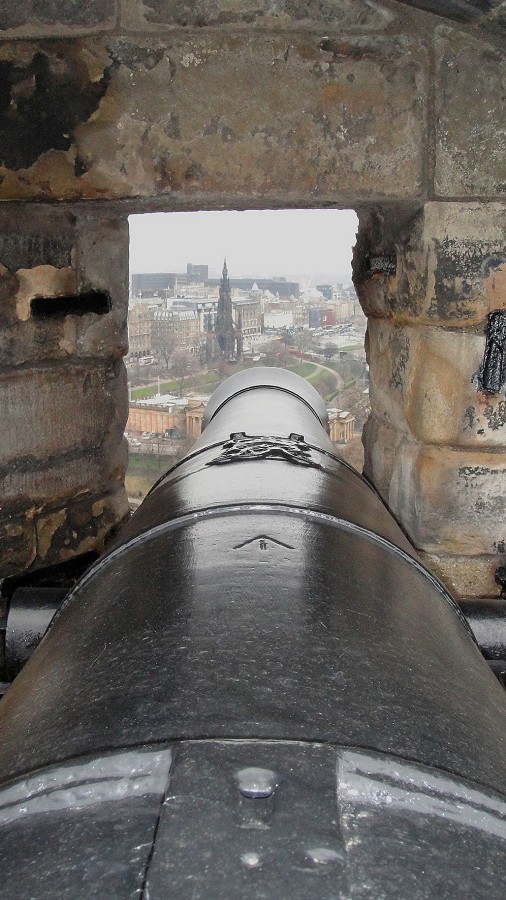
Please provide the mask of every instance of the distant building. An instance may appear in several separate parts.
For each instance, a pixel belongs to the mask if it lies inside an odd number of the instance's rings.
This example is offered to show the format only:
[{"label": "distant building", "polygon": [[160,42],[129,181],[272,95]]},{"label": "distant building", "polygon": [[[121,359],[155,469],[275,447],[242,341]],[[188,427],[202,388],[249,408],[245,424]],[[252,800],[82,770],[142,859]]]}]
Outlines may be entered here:
[{"label": "distant building", "polygon": [[199,331],[201,335],[213,331],[216,319],[218,303],[218,297],[212,297],[208,296],[201,298],[190,298],[178,299],[173,302],[172,308],[176,310],[188,310],[197,313],[199,324]]},{"label": "distant building", "polygon": [[309,328],[316,329],[330,326],[335,324],[335,313],[332,307],[328,306],[324,307],[309,307],[308,314],[308,320]]},{"label": "distant building", "polygon": [[175,273],[168,273],[135,273],[131,275],[130,294],[131,298],[141,298],[145,296],[151,296],[156,293],[160,296],[165,296],[167,291],[173,290],[179,276]]},{"label": "distant building", "polygon": [[157,435],[179,438],[185,436],[195,439],[200,436],[202,429],[202,420],[209,397],[193,397],[177,398],[171,395],[161,395],[145,401],[130,404],[127,425],[128,433],[138,433],[147,432]]},{"label": "distant building", "polygon": [[336,322],[351,322],[355,315],[355,305],[356,301],[348,295],[341,295],[340,299],[335,299],[332,303],[332,309],[333,307]]},{"label": "distant building", "polygon": [[178,349],[184,349],[192,353],[197,352],[200,346],[199,316],[196,311],[186,309],[179,310],[172,308],[168,309],[156,309],[152,311],[153,320],[152,325],[152,350],[159,355],[167,351],[171,352]]},{"label": "distant building", "polygon": [[344,411],[334,408],[328,409],[330,438],[333,443],[347,443],[353,439],[354,435],[355,416],[348,411]]},{"label": "distant building", "polygon": [[187,263],[187,284],[193,284],[198,283],[207,286],[208,282],[208,265],[195,265],[191,263]]},{"label": "distant building", "polygon": [[320,285],[317,285],[316,288],[322,294],[323,298],[327,301],[332,301],[333,297],[333,288],[331,284],[324,284]]},{"label": "distant building", "polygon": [[292,328],[294,324],[294,315],[291,309],[277,309],[264,313],[263,320],[264,329],[273,329]]},{"label": "distant building", "polygon": [[[269,290],[275,295],[286,298],[299,296],[300,288],[299,283],[295,282],[290,282],[283,278],[267,279],[250,277],[246,278],[236,278],[230,279],[230,284],[231,290],[239,290],[245,292],[249,292],[253,291],[255,284],[257,289],[263,292]],[[210,278],[208,283],[210,287],[218,285],[221,281],[218,279]]]},{"label": "distant building", "polygon": [[[184,291],[185,288],[199,284],[211,288],[220,286],[221,278],[209,278],[207,265],[188,263],[186,272],[132,273],[130,281],[130,296],[135,299],[139,299],[156,294],[162,297],[173,296],[179,291]],[[250,277],[230,279],[230,285],[231,291],[238,290],[248,293],[254,289],[261,291],[269,290],[275,295],[286,298],[299,296],[300,288],[299,283],[288,281],[284,277],[268,278],[261,278]]]},{"label": "distant building", "polygon": [[241,330],[243,337],[247,337],[257,334],[261,334],[262,328],[262,319],[260,297],[235,298],[232,302],[234,322],[238,325],[240,318],[241,326]]},{"label": "distant building", "polygon": [[153,311],[147,307],[142,305],[136,305],[129,310],[128,317],[128,327],[129,355],[137,359],[151,354],[152,348],[152,333]]}]

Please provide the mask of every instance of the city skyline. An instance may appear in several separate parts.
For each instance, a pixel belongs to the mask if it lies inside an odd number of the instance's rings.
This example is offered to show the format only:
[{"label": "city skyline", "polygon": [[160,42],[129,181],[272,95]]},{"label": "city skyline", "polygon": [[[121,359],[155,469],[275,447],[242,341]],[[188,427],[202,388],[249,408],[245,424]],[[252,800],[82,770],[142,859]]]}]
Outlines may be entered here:
[{"label": "city skyline", "polygon": [[358,220],[353,210],[308,209],[282,210],[216,211],[173,213],[158,213],[130,216],[130,273],[185,271],[188,262],[208,265],[211,277],[220,275],[225,256],[234,277],[256,276],[263,277],[282,276],[296,280],[313,275],[351,279],[351,258]]}]

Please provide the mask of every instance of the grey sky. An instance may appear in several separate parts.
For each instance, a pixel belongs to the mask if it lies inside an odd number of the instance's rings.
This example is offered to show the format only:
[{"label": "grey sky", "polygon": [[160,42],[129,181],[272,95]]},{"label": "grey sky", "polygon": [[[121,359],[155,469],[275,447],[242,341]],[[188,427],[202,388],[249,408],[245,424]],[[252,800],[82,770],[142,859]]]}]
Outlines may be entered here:
[{"label": "grey sky", "polygon": [[351,254],[357,227],[357,216],[352,210],[280,210],[162,213],[130,216],[130,272],[185,271],[187,262],[209,265],[210,273],[216,274],[222,269],[223,257],[227,257],[230,274],[236,277],[243,275],[279,275],[292,276],[304,273],[332,274],[344,276],[351,274]]}]

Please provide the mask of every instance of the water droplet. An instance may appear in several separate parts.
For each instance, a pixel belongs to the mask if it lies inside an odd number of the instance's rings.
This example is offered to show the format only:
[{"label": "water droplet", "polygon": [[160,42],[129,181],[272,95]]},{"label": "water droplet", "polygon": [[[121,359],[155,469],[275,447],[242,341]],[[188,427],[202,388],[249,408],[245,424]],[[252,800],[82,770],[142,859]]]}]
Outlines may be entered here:
[{"label": "water droplet", "polygon": [[241,861],[245,867],[250,868],[257,868],[261,866],[262,862],[260,857],[258,853],[252,852],[246,852],[241,855]]},{"label": "water droplet", "polygon": [[278,777],[274,771],[258,767],[249,767],[236,771],[236,778],[239,790],[244,797],[257,799],[270,797],[274,792],[279,782]]},{"label": "water droplet", "polygon": [[315,865],[321,866],[330,865],[343,862],[343,855],[335,850],[325,847],[316,847],[318,848],[307,849],[306,854],[307,858]]}]

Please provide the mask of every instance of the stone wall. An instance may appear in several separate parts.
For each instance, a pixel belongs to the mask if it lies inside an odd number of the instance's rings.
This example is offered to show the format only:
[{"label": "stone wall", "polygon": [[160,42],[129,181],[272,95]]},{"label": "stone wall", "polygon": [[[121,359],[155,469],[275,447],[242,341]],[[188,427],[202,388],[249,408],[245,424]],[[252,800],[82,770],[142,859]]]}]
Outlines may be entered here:
[{"label": "stone wall", "polygon": [[[127,412],[126,372],[121,358],[126,349],[127,286],[124,274],[128,272],[126,225],[96,211],[91,214],[60,208],[33,207],[28,220],[26,207],[7,205],[0,209],[0,405],[3,437],[0,453],[0,554],[2,576],[47,565],[100,546],[107,532],[129,512],[123,482],[127,456],[123,433]],[[90,295],[106,299],[110,312],[65,315],[65,305]],[[54,298],[59,298],[62,310],[52,310]],[[38,298],[36,314],[32,310],[32,299]]]},{"label": "stone wall", "polygon": [[[506,261],[503,208],[502,204],[431,202],[404,224],[373,211],[363,216],[361,237],[355,251],[356,280],[362,303],[369,318],[368,331],[372,415],[365,429],[366,462],[365,469],[425,560],[459,596],[492,596],[500,590],[494,578],[496,568],[505,562],[506,516],[504,497],[506,458],[506,402],[504,394],[484,392],[479,377],[484,357],[486,328],[490,311],[506,306]],[[396,274],[368,274],[365,260],[387,249],[396,256]]]},{"label": "stone wall", "polygon": [[[483,394],[476,379],[484,354],[487,313],[506,306],[504,278],[506,186],[505,158],[504,3],[477,0],[407,1],[385,0],[115,0],[56,3],[39,1],[7,6],[0,13],[0,266],[1,391],[9,437],[0,463],[5,486],[2,513],[4,573],[46,563],[99,541],[125,515],[123,426],[127,415],[123,366],[127,288],[127,213],[147,210],[246,208],[326,205],[357,208],[361,223],[355,258],[356,287],[368,317],[373,415],[366,431],[366,469],[426,560],[460,595],[495,595],[494,568],[504,559],[505,515],[500,493],[504,442],[504,393]],[[45,317],[30,301],[36,296],[75,298],[90,310]],[[98,295],[112,299],[109,312],[93,307]]]}]

